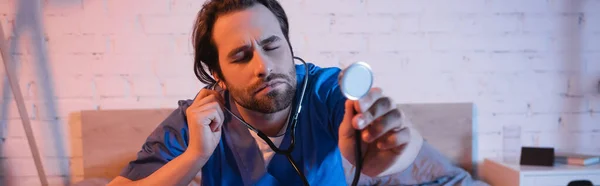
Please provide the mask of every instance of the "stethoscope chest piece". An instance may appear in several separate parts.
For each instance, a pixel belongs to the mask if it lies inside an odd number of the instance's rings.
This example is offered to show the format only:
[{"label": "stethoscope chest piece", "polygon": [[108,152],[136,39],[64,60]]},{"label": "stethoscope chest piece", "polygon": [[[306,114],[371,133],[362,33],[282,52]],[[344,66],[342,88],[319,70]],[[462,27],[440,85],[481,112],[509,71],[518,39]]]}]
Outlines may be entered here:
[{"label": "stethoscope chest piece", "polygon": [[373,74],[370,66],[364,62],[360,61],[352,64],[346,68],[342,70],[338,79],[341,90],[345,97],[352,100],[357,100],[364,96],[368,93],[372,86],[373,82]]}]

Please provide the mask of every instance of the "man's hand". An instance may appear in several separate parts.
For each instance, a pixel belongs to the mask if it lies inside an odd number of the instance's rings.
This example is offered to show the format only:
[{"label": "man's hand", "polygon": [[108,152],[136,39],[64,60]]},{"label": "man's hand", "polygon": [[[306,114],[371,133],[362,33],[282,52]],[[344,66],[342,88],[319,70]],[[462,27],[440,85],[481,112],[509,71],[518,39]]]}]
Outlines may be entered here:
[{"label": "man's hand", "polygon": [[224,102],[220,94],[215,91],[206,89],[202,89],[193,102],[187,109],[186,113],[189,130],[189,145],[186,151],[188,151],[199,156],[200,160],[204,161],[208,161],[220,141],[222,132],[221,127],[224,121],[224,116],[222,107]]},{"label": "man's hand", "polygon": [[345,104],[345,112],[344,117],[339,129],[339,147],[343,156],[356,167],[355,134],[355,130],[361,130],[361,149],[364,159],[362,169],[362,173],[372,177],[380,174],[388,169],[398,162],[406,145],[411,139],[411,135],[408,129],[404,127],[405,123],[401,112],[390,98],[383,95],[381,89],[377,88],[373,88],[366,96],[357,101],[351,100],[347,100]]}]

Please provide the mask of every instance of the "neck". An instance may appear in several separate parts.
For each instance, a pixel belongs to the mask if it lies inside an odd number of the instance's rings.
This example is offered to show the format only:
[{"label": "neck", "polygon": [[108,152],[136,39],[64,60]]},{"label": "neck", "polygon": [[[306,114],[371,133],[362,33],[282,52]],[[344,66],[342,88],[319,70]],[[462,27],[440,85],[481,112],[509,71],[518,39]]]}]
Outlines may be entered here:
[{"label": "neck", "polygon": [[236,103],[237,109],[243,119],[248,123],[268,136],[272,137],[277,135],[288,120],[287,120],[292,106],[290,106],[280,111],[273,113],[267,114],[254,111],[245,108]]}]

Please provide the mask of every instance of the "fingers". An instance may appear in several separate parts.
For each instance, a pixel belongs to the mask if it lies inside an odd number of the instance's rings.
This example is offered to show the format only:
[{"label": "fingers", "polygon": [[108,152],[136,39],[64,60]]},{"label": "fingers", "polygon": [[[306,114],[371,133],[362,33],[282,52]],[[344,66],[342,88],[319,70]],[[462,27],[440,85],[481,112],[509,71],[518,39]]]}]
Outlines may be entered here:
[{"label": "fingers", "polygon": [[200,114],[206,116],[204,117],[199,117],[201,118],[205,118],[200,123],[204,125],[208,125],[213,132],[217,132],[219,131],[224,120],[221,109],[219,108],[211,108],[213,109],[202,110]]},{"label": "fingers", "polygon": [[354,103],[355,101],[350,100],[346,100],[345,103],[345,112],[343,120],[339,128],[339,136],[345,138],[353,138],[355,135],[355,130],[353,126],[355,122],[353,122],[353,118],[355,117],[356,112],[354,109]]},{"label": "fingers", "polygon": [[[363,129],[362,136],[363,140],[369,143],[382,136],[388,132],[392,130],[396,130],[397,131],[402,128],[403,123],[402,122],[402,118],[401,112],[397,109],[392,109],[380,117],[376,119],[372,122],[367,127]],[[358,123],[359,117],[361,116],[357,116],[352,123]]]},{"label": "fingers", "polygon": [[224,104],[224,100],[221,95],[217,92],[213,90],[206,89],[202,89],[197,95],[194,100],[191,106],[189,107],[198,107],[210,102],[216,101],[222,105]]},{"label": "fingers", "polygon": [[390,97],[387,97],[382,94],[382,90],[379,88],[372,88],[370,92],[364,97],[358,100],[355,104],[355,109],[360,111],[358,121],[354,127],[359,130],[361,130],[365,128],[369,125],[376,119],[396,108],[396,106]]},{"label": "fingers", "polygon": [[410,140],[410,131],[407,127],[398,131],[391,131],[387,133],[377,140],[377,147],[382,150],[388,150],[394,148],[399,147],[409,142]]},{"label": "fingers", "polygon": [[210,126],[211,130],[215,132],[219,131],[222,124],[224,120],[224,112],[223,110],[224,100],[221,95],[217,92],[213,90],[206,89],[202,89],[197,95],[194,100],[192,104],[187,109],[188,115],[193,114],[201,117],[195,117],[199,119],[198,124]]},{"label": "fingers", "polygon": [[374,103],[376,101],[381,97],[383,97],[382,90],[379,88],[372,88],[367,95],[357,101],[355,105],[355,109],[361,113],[367,111]]}]

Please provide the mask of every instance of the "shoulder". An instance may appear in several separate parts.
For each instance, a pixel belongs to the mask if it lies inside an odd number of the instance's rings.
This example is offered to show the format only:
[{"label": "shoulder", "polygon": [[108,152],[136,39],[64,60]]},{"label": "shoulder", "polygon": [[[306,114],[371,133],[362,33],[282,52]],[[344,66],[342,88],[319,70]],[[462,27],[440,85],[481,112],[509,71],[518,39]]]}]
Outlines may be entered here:
[{"label": "shoulder", "polygon": [[307,63],[306,65],[300,64],[296,66],[298,89],[301,90],[304,80],[304,78],[308,78],[307,84],[307,94],[311,94],[316,96],[315,98],[321,101],[325,101],[331,98],[337,99],[343,97],[339,92],[339,88],[338,79],[341,69],[337,67],[324,67],[318,66],[312,63]]},{"label": "shoulder", "polygon": [[146,139],[141,148],[137,154],[137,158],[129,162],[127,166],[126,165],[119,175],[131,180],[137,180],[146,177],[164,165],[184,152],[187,147],[188,137],[188,132],[187,121],[185,111],[191,104],[192,100],[180,100],[178,103],[178,107],[171,112],[152,132]]}]

